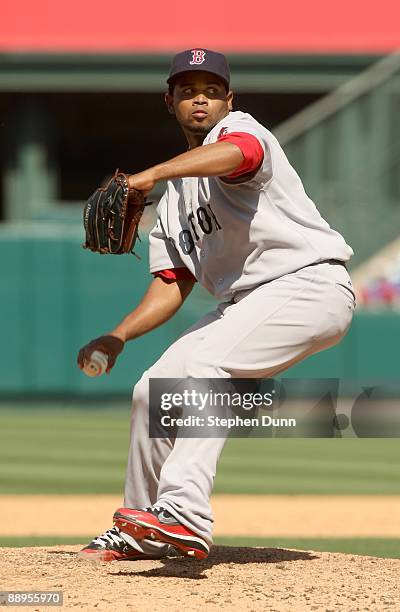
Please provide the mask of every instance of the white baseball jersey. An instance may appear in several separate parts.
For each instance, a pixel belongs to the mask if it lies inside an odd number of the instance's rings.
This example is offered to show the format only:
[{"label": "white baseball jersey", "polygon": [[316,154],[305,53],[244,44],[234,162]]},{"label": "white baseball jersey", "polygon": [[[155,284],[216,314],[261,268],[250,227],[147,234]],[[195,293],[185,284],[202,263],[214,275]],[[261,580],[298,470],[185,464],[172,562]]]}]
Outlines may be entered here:
[{"label": "white baseball jersey", "polygon": [[217,299],[230,300],[237,291],[248,290],[309,265],[331,259],[348,261],[354,252],[338,232],[332,229],[321,216],[312,200],[307,196],[301,181],[275,137],[249,114],[236,111],[230,113],[213,128],[204,141],[204,145],[215,143],[220,135],[232,132],[244,132],[256,136],[264,149],[263,163],[257,173],[244,182],[234,183],[219,177],[198,178],[194,177],[170,180],[157,208],[158,220],[150,235],[150,272],[186,266],[203,286]]}]

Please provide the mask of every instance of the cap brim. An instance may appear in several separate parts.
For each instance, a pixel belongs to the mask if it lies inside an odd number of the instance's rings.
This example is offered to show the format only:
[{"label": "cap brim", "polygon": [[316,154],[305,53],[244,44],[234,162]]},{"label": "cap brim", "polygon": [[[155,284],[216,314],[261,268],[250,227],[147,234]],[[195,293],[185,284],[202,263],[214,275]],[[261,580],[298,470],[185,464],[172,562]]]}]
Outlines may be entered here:
[{"label": "cap brim", "polygon": [[168,85],[170,85],[178,78],[182,75],[187,73],[188,72],[194,72],[199,71],[208,72],[208,73],[216,76],[222,81],[223,81],[229,91],[230,85],[230,83],[222,76],[218,73],[208,70],[201,70],[201,68],[191,68],[191,69],[181,71],[174,74],[169,77],[166,81]]}]

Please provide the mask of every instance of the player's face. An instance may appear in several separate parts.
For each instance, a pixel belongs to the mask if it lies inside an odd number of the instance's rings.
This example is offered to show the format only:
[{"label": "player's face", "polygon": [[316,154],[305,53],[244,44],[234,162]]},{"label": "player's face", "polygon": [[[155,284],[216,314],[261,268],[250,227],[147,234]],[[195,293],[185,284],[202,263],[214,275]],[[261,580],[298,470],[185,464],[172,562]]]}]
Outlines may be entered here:
[{"label": "player's face", "polygon": [[193,140],[190,136],[194,137],[201,142],[211,129],[232,110],[232,103],[233,95],[231,91],[227,92],[224,82],[215,75],[207,72],[194,71],[186,73],[177,79],[174,85],[173,94],[166,94],[166,101],[169,112],[175,115],[179,123],[189,140]]}]

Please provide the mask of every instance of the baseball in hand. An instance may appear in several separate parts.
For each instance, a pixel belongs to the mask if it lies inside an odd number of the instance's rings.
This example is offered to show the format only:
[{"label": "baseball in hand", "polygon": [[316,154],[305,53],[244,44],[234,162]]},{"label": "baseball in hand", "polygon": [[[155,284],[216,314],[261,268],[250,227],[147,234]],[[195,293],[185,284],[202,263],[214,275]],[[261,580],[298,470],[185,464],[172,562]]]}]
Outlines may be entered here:
[{"label": "baseball in hand", "polygon": [[105,353],[96,350],[92,353],[89,361],[85,362],[83,370],[87,376],[94,377],[102,375],[105,371],[107,367],[108,363],[108,357]]}]

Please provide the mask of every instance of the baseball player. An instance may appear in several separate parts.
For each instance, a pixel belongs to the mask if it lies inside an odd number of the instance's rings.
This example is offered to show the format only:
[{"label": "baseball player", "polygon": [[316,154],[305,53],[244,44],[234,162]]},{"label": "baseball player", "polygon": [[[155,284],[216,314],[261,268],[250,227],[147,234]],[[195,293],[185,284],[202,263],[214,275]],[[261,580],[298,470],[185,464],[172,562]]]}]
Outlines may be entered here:
[{"label": "baseball player", "polygon": [[139,380],[133,391],[131,439],[126,477],[124,506],[114,514],[114,527],[95,539],[79,553],[81,557],[100,561],[165,557],[173,550],[198,558],[207,557],[212,543],[213,518],[209,502],[218,460],[226,438],[149,438],[149,378],[263,378],[276,376],[308,356],[338,343],[348,331],[356,304],[346,264],[353,252],[341,235],[322,218],[273,134],[247,113],[234,109],[229,69],[225,56],[207,49],[192,49],[177,54],[172,63],[165,100],[168,112],[174,115],[187,140],[188,152],[129,177],[130,185],[148,194],[159,180],[167,179],[167,188],[157,208],[157,222],[150,235],[150,271],[154,277],[140,304],[112,331],[82,347],[77,360],[81,368],[95,349],[108,353],[108,372],[127,341],[135,339],[167,321],[179,309],[197,281],[221,302],[182,335]]}]

